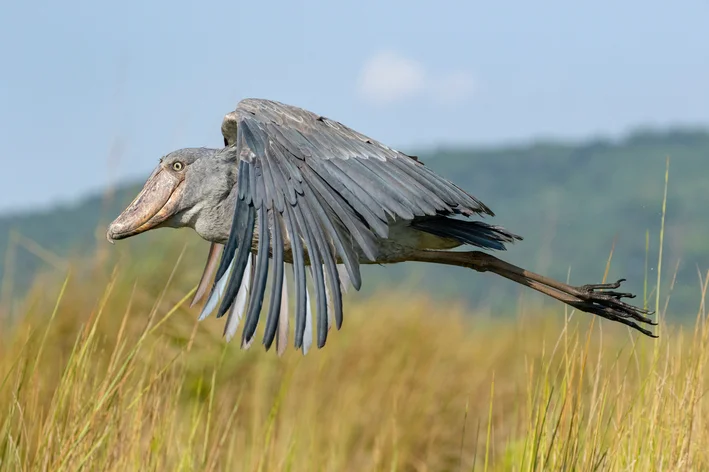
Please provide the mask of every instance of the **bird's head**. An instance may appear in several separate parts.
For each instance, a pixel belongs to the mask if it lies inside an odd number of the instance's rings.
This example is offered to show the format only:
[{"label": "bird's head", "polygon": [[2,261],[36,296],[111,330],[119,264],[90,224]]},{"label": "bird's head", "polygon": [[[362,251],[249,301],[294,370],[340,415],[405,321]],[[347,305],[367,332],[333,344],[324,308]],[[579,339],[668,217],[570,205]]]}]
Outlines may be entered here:
[{"label": "bird's head", "polygon": [[108,227],[107,238],[110,242],[130,237],[152,229],[163,227],[179,228],[190,227],[196,230],[203,238],[212,240],[216,238],[215,234],[228,233],[229,222],[224,220],[229,211],[227,201],[235,186],[236,174],[231,153],[209,148],[188,148],[175,151],[163,157],[133,201],[128,206]]}]

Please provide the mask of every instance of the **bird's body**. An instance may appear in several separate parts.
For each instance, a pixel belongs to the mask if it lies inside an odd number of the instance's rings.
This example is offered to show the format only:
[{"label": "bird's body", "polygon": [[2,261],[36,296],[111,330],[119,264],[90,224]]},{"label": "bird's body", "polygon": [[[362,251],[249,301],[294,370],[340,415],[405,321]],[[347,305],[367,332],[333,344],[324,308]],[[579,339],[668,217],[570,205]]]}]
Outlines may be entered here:
[{"label": "bird's body", "polygon": [[[412,220],[403,220],[389,219],[388,224],[388,238],[377,237],[375,242],[377,256],[376,260],[370,260],[360,248],[355,248],[359,264],[388,264],[406,261],[417,250],[444,250],[457,248],[465,244],[455,239],[437,236],[413,227],[412,222],[418,223],[427,220],[424,218],[416,218]],[[224,245],[227,243],[231,226],[231,222],[220,219],[221,225],[204,228],[195,227],[196,232],[204,239],[211,242]],[[284,262],[293,263],[293,256],[290,238],[284,238]],[[257,221],[251,247],[254,254],[258,253],[259,235],[259,223]],[[310,265],[307,247],[303,253],[306,265]],[[273,219],[269,218],[269,229],[273,224]],[[337,263],[342,264],[341,257],[336,257]]]},{"label": "bird's body", "polygon": [[[401,261],[414,249],[452,249],[464,244],[452,238],[440,237],[412,227],[412,221],[417,223],[428,220],[424,217],[418,217],[413,220],[406,220],[391,218],[387,220],[388,234],[386,238],[376,237],[377,259],[373,261],[367,258],[361,249],[357,250],[360,264],[369,264],[374,263],[381,264]],[[204,240],[220,244],[227,244],[231,228],[231,220],[236,204],[236,190],[231,195],[225,199],[222,205],[210,209],[206,219],[195,219],[193,228]],[[286,262],[292,263],[291,245],[288,237],[284,242],[284,249]],[[259,233],[257,220],[252,245],[253,252],[257,252]],[[269,218],[269,227],[272,228],[274,218]]]},{"label": "bird's body", "polygon": [[[323,346],[333,320],[339,329],[342,322],[342,292],[350,282],[358,290],[361,284],[360,265],[419,261],[464,266],[480,271],[491,271],[581,309],[623,323],[650,334],[631,320],[651,323],[644,312],[619,300],[631,294],[598,291],[617,288],[621,283],[572,287],[510,265],[484,252],[450,252],[463,244],[489,250],[505,250],[505,244],[523,239],[505,229],[475,218],[495,215],[486,205],[448,180],[432,172],[415,157],[406,155],[332,120],[303,109],[268,100],[246,99],[222,120],[223,149],[191,148],[175,151],[164,157],[132,204],[109,226],[108,240],[121,239],[158,227],[190,227],[213,245],[195,298],[201,298],[214,272],[215,281],[201,317],[208,315],[221,299],[218,316],[229,313],[226,332],[231,339],[241,318],[245,317],[242,345],[251,345],[265,299],[269,299],[264,340],[267,349],[277,335],[280,353],[288,330],[286,266],[292,266],[295,286],[295,345],[306,351],[311,336],[310,293],[315,292],[318,346]],[[270,277],[272,287],[269,295],[265,290]]]}]

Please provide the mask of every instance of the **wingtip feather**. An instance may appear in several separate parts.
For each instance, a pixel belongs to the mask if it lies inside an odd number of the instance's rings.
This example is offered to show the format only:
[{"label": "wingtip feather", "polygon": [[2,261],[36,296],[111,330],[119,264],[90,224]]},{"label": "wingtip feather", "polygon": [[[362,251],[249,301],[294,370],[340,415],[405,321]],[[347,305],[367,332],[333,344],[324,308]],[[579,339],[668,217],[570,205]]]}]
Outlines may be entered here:
[{"label": "wingtip feather", "polygon": [[236,334],[240,321],[244,314],[250,289],[252,270],[252,260],[253,256],[250,252],[248,256],[245,271],[245,273],[233,304],[226,322],[224,333],[227,342],[230,342]]},{"label": "wingtip feather", "polygon": [[278,333],[276,340],[276,350],[279,357],[283,355],[287,347],[287,338],[289,326],[289,305],[287,285],[287,279],[284,272],[282,291],[281,304],[279,315]]},{"label": "wingtip feather", "polygon": [[220,279],[215,283],[215,288],[210,295],[201,312],[198,318],[198,321],[202,321],[208,317],[216,308],[218,303],[222,296],[227,282],[233,268],[234,260],[233,258],[227,269]]}]

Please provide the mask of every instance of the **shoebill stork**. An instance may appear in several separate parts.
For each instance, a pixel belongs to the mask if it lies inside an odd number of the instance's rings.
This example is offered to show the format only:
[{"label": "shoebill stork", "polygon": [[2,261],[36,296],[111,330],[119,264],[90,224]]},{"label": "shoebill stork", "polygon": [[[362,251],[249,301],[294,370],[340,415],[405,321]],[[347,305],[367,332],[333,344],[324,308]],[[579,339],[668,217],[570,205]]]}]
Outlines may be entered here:
[{"label": "shoebill stork", "polygon": [[[324,346],[332,322],[339,330],[343,322],[342,295],[349,285],[359,290],[362,283],[360,265],[416,261],[466,267],[481,272],[491,272],[542,293],[582,311],[627,325],[653,338],[654,334],[637,323],[654,324],[648,313],[621,300],[635,295],[615,291],[624,279],[614,283],[571,286],[515,266],[482,251],[450,251],[465,245],[487,250],[505,250],[505,244],[523,239],[507,230],[472,218],[495,215],[485,204],[450,181],[433,172],[415,157],[399,152],[340,123],[298,107],[261,99],[245,99],[222,120],[223,149],[191,148],[176,150],[163,157],[133,202],[110,225],[107,234],[108,241],[124,239],[155,228],[192,228],[204,239],[213,243],[192,305],[202,298],[213,280],[200,320],[217,309],[217,318],[226,314],[225,337],[230,341],[243,317],[242,347],[251,346],[260,319],[265,319],[263,342],[267,351],[275,340],[279,355],[285,350],[289,323],[286,271],[292,271],[295,297],[294,346],[306,353],[315,335],[319,349]],[[316,325],[312,322],[311,297],[314,301]]]}]

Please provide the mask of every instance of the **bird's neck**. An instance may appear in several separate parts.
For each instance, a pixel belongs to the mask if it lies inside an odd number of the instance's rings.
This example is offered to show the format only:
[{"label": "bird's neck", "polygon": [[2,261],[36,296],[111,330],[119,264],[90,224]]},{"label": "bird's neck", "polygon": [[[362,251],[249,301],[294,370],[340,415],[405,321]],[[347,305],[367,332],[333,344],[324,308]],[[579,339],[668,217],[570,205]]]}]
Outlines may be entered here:
[{"label": "bird's neck", "polygon": [[215,205],[204,205],[195,221],[194,228],[197,233],[204,239],[211,242],[223,244],[227,242],[231,228],[236,203],[237,189],[235,187],[225,198]]}]

